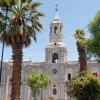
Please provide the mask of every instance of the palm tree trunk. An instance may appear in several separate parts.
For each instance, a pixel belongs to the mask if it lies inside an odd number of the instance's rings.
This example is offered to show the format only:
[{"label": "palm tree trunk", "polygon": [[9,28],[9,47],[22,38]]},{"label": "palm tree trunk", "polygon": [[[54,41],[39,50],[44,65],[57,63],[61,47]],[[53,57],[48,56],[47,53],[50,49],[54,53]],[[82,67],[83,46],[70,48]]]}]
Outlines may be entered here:
[{"label": "palm tree trunk", "polygon": [[12,78],[12,87],[11,96],[11,100],[20,100],[20,94],[21,80],[21,76],[22,62],[23,53],[22,52],[23,45],[22,44],[18,44],[14,43],[13,45],[12,43],[12,50],[13,56],[12,54],[13,65]]},{"label": "palm tree trunk", "polygon": [[81,46],[79,42],[77,40],[77,43],[76,43],[79,56],[80,68],[80,72],[85,71],[87,68],[87,60],[85,48]]}]

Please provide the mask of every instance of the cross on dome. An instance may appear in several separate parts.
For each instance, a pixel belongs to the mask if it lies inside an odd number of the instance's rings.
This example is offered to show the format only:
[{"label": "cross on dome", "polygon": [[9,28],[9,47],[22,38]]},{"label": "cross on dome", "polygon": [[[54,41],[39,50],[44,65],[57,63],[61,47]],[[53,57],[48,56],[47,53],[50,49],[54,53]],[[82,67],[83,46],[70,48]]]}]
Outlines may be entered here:
[{"label": "cross on dome", "polygon": [[55,11],[58,12],[58,5],[56,3],[56,6]]},{"label": "cross on dome", "polygon": [[58,5],[56,3],[55,14],[55,15],[53,19],[53,22],[57,21],[58,22],[56,23],[61,22],[58,14]]}]

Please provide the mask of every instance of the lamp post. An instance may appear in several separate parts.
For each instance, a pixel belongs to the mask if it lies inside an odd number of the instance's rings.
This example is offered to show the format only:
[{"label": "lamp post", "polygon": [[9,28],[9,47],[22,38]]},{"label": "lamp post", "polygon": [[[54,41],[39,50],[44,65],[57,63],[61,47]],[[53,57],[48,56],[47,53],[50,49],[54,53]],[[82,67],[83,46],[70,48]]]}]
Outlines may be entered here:
[{"label": "lamp post", "polygon": [[[3,40],[2,49],[1,61],[0,68],[0,84],[1,86],[2,73],[2,68],[3,62],[4,50],[4,46],[5,44]],[[4,26],[3,31],[6,35],[6,28],[7,22],[8,10],[8,5],[5,6],[6,13],[5,24],[5,28]]]}]

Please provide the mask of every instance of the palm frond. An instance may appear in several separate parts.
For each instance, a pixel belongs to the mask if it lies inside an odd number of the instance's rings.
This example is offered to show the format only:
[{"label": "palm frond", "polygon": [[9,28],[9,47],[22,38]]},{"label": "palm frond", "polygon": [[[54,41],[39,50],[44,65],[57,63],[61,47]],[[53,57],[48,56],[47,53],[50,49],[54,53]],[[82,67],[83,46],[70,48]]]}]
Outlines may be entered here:
[{"label": "palm frond", "polygon": [[37,12],[37,16],[39,17],[44,16],[44,14],[40,12]]},{"label": "palm frond", "polygon": [[29,4],[30,9],[35,9],[40,6],[42,5],[42,3],[36,2],[32,3]]},{"label": "palm frond", "polygon": [[21,0],[22,3],[24,3],[28,0]]},{"label": "palm frond", "polygon": [[10,8],[15,4],[14,1],[16,0],[0,0],[0,6],[4,11],[7,7],[10,11]]},{"label": "palm frond", "polygon": [[[43,28],[41,23],[40,22],[40,17],[44,16],[44,14],[38,11],[37,8],[37,7],[41,5],[41,3],[35,2],[34,2],[31,0],[19,0],[19,3],[18,0],[13,0],[13,7],[12,5],[10,10],[8,10],[8,15],[9,15],[7,19],[6,36],[2,31],[0,34],[1,34],[0,37],[1,41],[3,38],[3,42],[4,40],[6,44],[10,44],[17,41],[18,42],[23,41],[23,45],[28,46],[31,41],[32,37],[36,42],[36,36],[37,32],[40,32]],[[6,17],[4,13],[3,15],[3,10],[0,14],[1,18],[3,18],[3,21],[0,22],[0,27],[2,27],[0,30],[1,31],[3,27],[5,25],[3,24]],[[9,4],[8,2],[7,4]]]},{"label": "palm frond", "polygon": [[85,35],[85,33],[83,29],[78,29],[76,30],[74,35],[76,39],[83,39]]},{"label": "palm frond", "polygon": [[27,0],[27,2],[28,4],[32,2],[32,0]]}]

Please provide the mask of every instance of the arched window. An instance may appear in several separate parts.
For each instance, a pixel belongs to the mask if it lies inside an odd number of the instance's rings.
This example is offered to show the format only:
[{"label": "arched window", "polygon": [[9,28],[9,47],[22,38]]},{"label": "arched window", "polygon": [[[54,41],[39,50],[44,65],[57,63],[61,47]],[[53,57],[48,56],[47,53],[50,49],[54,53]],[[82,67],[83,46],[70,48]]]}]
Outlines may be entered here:
[{"label": "arched window", "polygon": [[58,61],[58,54],[56,53],[55,52],[52,56],[52,63],[57,63]]},{"label": "arched window", "polygon": [[53,94],[56,95],[57,93],[57,89],[55,87],[53,90]]},{"label": "arched window", "polygon": [[57,31],[57,27],[54,27],[54,32],[56,35]]}]

